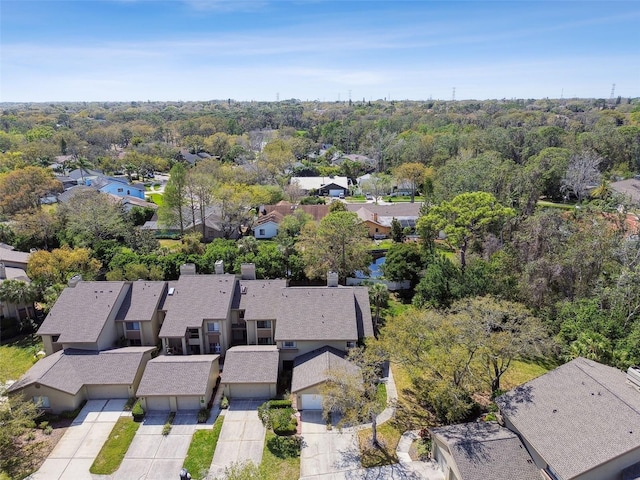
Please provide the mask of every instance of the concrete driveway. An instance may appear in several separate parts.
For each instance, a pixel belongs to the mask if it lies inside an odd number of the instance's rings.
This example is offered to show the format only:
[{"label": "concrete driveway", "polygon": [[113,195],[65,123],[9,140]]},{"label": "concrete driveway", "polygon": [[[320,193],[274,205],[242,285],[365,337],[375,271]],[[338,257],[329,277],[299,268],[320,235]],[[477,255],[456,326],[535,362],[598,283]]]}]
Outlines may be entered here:
[{"label": "concrete driveway", "polygon": [[[353,429],[344,429],[341,434],[338,429],[327,430],[325,421],[322,417],[322,411],[301,411],[302,427],[301,431],[304,441],[301,452],[300,471],[301,477],[336,474],[340,472],[352,471],[361,468],[359,450],[357,440],[357,435]],[[335,478],[344,478],[338,476]]]},{"label": "concrete driveway", "polygon": [[126,400],[116,399],[112,400],[89,400],[38,471],[29,478],[36,480],[81,480],[99,478],[90,474],[89,469],[110,433],[119,417],[131,414],[123,411]]},{"label": "concrete driveway", "polygon": [[221,475],[228,466],[235,462],[245,462],[250,461],[257,465],[261,463],[266,430],[258,416],[257,409],[264,401],[242,400],[232,400],[229,409],[223,411],[224,421],[214,455],[209,476],[211,478]]},{"label": "concrete driveway", "polygon": [[171,431],[167,436],[161,434],[169,412],[148,412],[138,430],[130,446],[120,467],[110,478],[114,480],[129,480],[133,479],[142,480],[164,480],[168,478],[178,478],[184,462],[192,437],[197,425],[197,411],[185,411],[176,413]]}]

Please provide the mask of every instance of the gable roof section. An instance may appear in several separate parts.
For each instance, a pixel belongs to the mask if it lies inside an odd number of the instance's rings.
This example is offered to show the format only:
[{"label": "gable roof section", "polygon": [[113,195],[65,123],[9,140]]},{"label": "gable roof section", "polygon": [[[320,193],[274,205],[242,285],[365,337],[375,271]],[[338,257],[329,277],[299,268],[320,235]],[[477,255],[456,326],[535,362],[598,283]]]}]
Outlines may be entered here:
[{"label": "gable roof section", "polygon": [[188,328],[200,328],[205,319],[220,320],[226,319],[231,307],[231,302],[233,298],[236,280],[235,275],[225,274],[223,275],[182,275],[177,282],[170,282],[168,286],[169,290],[174,289],[172,295],[167,294],[162,309],[166,311],[165,318],[159,334],[160,337],[183,337]]},{"label": "gable roof section", "polygon": [[432,429],[431,433],[447,445],[459,472],[461,480],[510,480],[514,479],[523,480],[542,480],[541,474],[517,435],[493,422],[478,422],[461,424]]},{"label": "gable roof section", "polygon": [[262,207],[267,214],[276,211],[282,215],[285,216],[292,214],[297,210],[301,210],[313,217],[314,221],[319,221],[329,214],[329,205],[295,205],[288,202],[282,201],[275,205],[265,205]]},{"label": "gable roof section", "polygon": [[314,189],[317,190],[321,188],[332,184],[345,189],[349,189],[348,177],[336,176],[331,177],[327,176],[320,176],[316,177],[292,177],[289,184],[297,183],[299,188],[303,190],[310,190]]},{"label": "gable roof section", "polygon": [[354,290],[349,287],[294,287],[281,290],[279,310],[274,338],[276,341],[339,340],[352,341],[357,340],[358,334]]},{"label": "gable roof section", "polygon": [[229,349],[226,353],[221,383],[230,384],[239,383],[243,384],[248,383],[276,383],[278,375],[279,356],[279,352],[276,346],[266,345],[250,345],[246,346],[236,346]]},{"label": "gable roof section", "polygon": [[245,320],[276,320],[278,313],[280,294],[283,288],[286,288],[286,280],[240,280],[238,291],[240,293],[239,300],[239,308],[245,310]]},{"label": "gable roof section", "polygon": [[166,282],[162,281],[149,281],[139,280],[131,283],[125,298],[119,311],[116,317],[116,321],[144,321],[151,320],[157,310],[166,293]]},{"label": "gable roof section", "polygon": [[75,395],[84,385],[131,385],[134,381],[144,355],[156,347],[126,347],[124,348],[98,352],[69,349],[57,352],[40,360],[22,377],[7,390],[11,392],[16,391],[36,383],[70,394]]},{"label": "gable roof section", "polygon": [[361,339],[374,336],[373,323],[369,298],[368,287],[353,287],[356,303],[356,315],[358,334],[358,339]]},{"label": "gable roof section", "polygon": [[147,364],[136,394],[138,396],[183,395],[193,395],[206,396],[208,381],[213,368],[217,365],[219,355],[193,355],[191,356],[159,356],[151,360]]},{"label": "gable roof section", "polygon": [[252,228],[254,230],[260,226],[266,223],[272,222],[278,225],[283,219],[285,216],[276,210],[274,210],[265,215],[258,217],[255,224]]},{"label": "gable roof section", "polygon": [[30,253],[28,253],[17,251],[12,248],[7,248],[3,246],[0,249],[0,263],[4,263],[8,267],[14,267],[19,268],[26,269],[30,257]]},{"label": "gable roof section", "polygon": [[122,291],[126,286],[125,282],[109,282],[81,281],[74,287],[65,288],[38,330],[37,335],[60,335],[58,342],[63,343],[89,343],[96,342],[106,323],[116,302]]},{"label": "gable roof section", "polygon": [[359,372],[360,368],[345,359],[346,353],[329,346],[325,346],[295,358],[294,363],[291,390],[294,393],[325,382],[328,378],[327,371],[332,370],[342,369],[348,372]]},{"label": "gable roof section", "polygon": [[496,402],[504,415],[521,435],[564,480],[573,478],[630,451],[640,448],[640,393],[627,383],[625,372],[579,357],[497,398]]},{"label": "gable roof section", "polygon": [[25,282],[30,283],[31,281],[26,274],[26,273],[22,268],[10,267],[6,266],[5,271],[6,279],[0,278],[0,285],[6,280],[16,280]]},{"label": "gable roof section", "polygon": [[363,208],[372,214],[376,213],[380,217],[419,217],[422,204],[418,202],[413,203],[407,202],[402,202],[398,203],[394,203],[389,205],[377,205],[373,203],[369,203],[364,205],[360,204],[346,204],[347,210],[355,212]]}]

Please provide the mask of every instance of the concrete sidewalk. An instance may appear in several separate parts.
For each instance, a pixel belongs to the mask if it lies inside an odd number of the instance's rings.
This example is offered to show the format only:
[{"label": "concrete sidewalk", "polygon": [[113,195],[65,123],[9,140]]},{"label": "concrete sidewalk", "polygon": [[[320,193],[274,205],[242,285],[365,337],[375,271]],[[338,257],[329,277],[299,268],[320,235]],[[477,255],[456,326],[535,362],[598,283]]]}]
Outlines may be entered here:
[{"label": "concrete sidewalk", "polygon": [[38,471],[28,478],[35,480],[90,480],[101,477],[90,474],[89,469],[120,416],[130,415],[130,412],[123,412],[126,400],[116,399],[112,400],[89,400]]}]

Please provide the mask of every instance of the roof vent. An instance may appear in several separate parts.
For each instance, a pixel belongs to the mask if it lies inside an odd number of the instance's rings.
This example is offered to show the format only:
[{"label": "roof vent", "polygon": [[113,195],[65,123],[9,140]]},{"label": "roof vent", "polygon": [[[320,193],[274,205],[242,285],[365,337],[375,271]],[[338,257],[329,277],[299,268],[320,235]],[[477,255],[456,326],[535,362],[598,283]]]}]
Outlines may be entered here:
[{"label": "roof vent", "polygon": [[242,285],[241,288],[241,294],[246,294],[247,292],[247,286]]},{"label": "roof vent", "polygon": [[218,275],[224,274],[224,264],[223,260],[217,260],[214,264],[214,273]]},{"label": "roof vent", "polygon": [[82,276],[79,274],[71,277],[68,281],[68,286],[73,288],[74,287],[82,280]]},{"label": "roof vent", "polygon": [[174,287],[170,287],[168,290],[168,295],[171,296],[174,294],[175,290],[175,288]]},{"label": "roof vent", "polygon": [[242,263],[241,266],[241,276],[242,280],[256,280],[256,267],[254,263]]},{"label": "roof vent", "polygon": [[330,287],[337,287],[338,285],[339,276],[337,272],[328,271],[327,276],[327,286]]}]

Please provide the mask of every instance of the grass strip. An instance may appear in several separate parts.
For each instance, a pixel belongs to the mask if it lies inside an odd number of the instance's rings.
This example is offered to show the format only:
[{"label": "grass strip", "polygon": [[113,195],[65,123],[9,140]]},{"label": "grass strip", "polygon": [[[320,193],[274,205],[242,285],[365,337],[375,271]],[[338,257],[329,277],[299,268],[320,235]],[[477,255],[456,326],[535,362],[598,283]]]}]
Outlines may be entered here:
[{"label": "grass strip", "polygon": [[196,430],[191,441],[183,467],[191,474],[193,479],[197,480],[205,478],[211,465],[224,420],[224,416],[218,416],[214,424],[212,429],[200,429]]},{"label": "grass strip", "polygon": [[133,417],[120,417],[114,426],[108,438],[90,468],[90,472],[94,474],[108,475],[114,473],[119,467],[133,439],[140,424],[133,421]]}]

